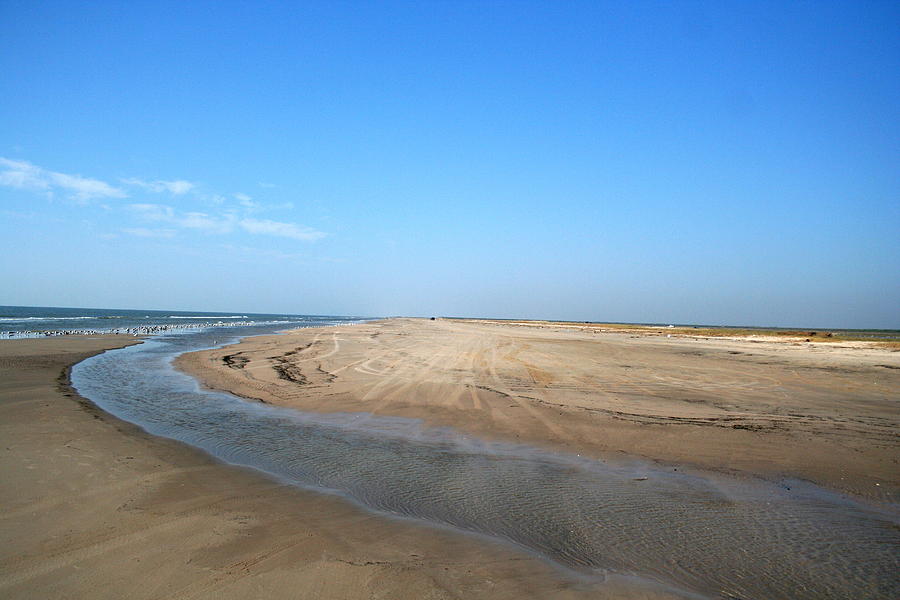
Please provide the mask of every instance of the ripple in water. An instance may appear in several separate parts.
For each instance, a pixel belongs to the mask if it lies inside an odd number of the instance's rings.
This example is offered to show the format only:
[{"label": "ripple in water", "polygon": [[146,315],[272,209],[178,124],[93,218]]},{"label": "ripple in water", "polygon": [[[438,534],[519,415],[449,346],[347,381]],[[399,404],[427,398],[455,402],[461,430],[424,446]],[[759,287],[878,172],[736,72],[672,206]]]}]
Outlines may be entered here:
[{"label": "ripple in water", "polygon": [[293,484],[339,493],[370,509],[462,529],[515,543],[567,567],[599,576],[606,572],[636,575],[692,592],[728,598],[900,598],[900,537],[897,514],[860,505],[812,486],[794,486],[791,492],[769,484],[751,484],[719,476],[677,473],[638,463],[611,464],[537,450],[526,446],[472,440],[448,430],[424,428],[415,420],[354,414],[317,415],[246,402],[230,394],[201,390],[193,379],[172,369],[169,361],[179,353],[212,345],[215,332],[164,337],[90,358],[73,368],[72,381],[80,393],[106,410],[155,434],[185,441],[231,463],[255,467]]}]

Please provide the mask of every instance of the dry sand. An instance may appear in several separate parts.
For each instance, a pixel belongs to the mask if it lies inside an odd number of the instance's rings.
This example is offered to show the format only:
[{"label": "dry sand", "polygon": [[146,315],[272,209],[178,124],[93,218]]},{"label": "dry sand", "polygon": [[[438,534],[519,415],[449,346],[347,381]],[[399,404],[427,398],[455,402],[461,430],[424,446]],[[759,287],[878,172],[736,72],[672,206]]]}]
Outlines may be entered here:
[{"label": "dry sand", "polygon": [[[399,319],[347,327],[310,329],[246,340],[231,348],[185,355],[178,364],[211,386],[272,403],[313,411],[360,411],[421,418],[431,425],[449,425],[481,437],[522,441],[554,449],[598,456],[621,452],[671,464],[688,464],[770,478],[801,477],[872,500],[895,500],[898,487],[898,401],[900,397],[900,353],[863,348],[603,333],[574,326]],[[374,515],[337,498],[287,487],[249,470],[224,465],[179,443],[154,437],[97,409],[66,387],[67,366],[99,351],[132,342],[119,336],[0,341],[0,400],[2,440],[0,502],[0,597],[12,598],[660,598],[665,594],[617,580],[603,585],[580,582],[528,554],[479,538]]]},{"label": "dry sand", "polygon": [[445,320],[394,319],[346,327],[303,329],[280,335],[251,338],[231,347],[185,355],[176,364],[213,388],[228,390],[245,397],[303,410],[328,412],[351,411],[420,418],[431,425],[451,426],[480,437],[518,441],[567,452],[603,457],[619,452],[673,465],[688,465],[770,479],[799,478],[874,501],[897,501],[900,490],[898,427],[900,420],[900,352],[849,343],[800,344],[756,339],[709,339],[641,333],[616,333],[577,325]]},{"label": "dry sand", "polygon": [[[152,599],[223,598],[395,599],[492,598],[661,598],[666,596],[617,582],[601,586],[579,582],[527,554],[478,538],[369,514],[336,497],[302,491],[275,482],[255,472],[224,465],[179,443],[157,438],[100,411],[66,387],[66,367],[97,352],[134,342],[119,335],[0,341],[0,401],[2,441],[0,460],[0,598],[143,598]],[[304,333],[331,342],[330,330]],[[288,337],[278,343],[295,344],[296,338]]]}]

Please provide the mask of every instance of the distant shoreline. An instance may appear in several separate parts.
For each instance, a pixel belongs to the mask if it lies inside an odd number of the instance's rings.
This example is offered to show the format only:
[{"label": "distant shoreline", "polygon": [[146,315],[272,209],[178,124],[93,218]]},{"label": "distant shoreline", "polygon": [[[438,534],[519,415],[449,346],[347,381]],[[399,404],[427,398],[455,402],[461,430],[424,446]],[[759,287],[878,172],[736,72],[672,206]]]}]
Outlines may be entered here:
[{"label": "distant shoreline", "polygon": [[831,343],[840,342],[870,342],[882,347],[891,347],[890,344],[897,343],[896,349],[900,350],[900,330],[882,329],[813,329],[737,326],[725,326],[625,323],[614,323],[579,321],[527,320],[501,319],[476,319],[457,317],[441,317],[452,321],[540,327],[567,327],[597,332],[632,333],[642,335],[667,335],[683,337],[744,339],[749,341],[762,338],[769,341],[797,342],[802,341]]}]

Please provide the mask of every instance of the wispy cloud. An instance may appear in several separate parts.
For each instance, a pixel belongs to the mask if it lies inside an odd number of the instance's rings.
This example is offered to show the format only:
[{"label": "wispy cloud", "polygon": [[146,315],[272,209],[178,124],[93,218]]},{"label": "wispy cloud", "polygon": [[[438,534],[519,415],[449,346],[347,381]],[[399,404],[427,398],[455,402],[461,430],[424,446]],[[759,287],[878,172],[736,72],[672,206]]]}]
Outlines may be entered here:
[{"label": "wispy cloud", "polygon": [[16,161],[0,157],[0,185],[20,189],[42,192],[52,195],[56,192],[61,192],[76,200],[85,201],[97,198],[124,198],[129,195],[123,190],[99,180],[81,176],[56,172],[41,168],[26,161]]},{"label": "wispy cloud", "polygon": [[326,237],[326,233],[299,224],[269,220],[255,219],[239,215],[233,211],[227,211],[219,215],[212,215],[201,212],[179,212],[169,206],[156,204],[133,204],[129,206],[141,218],[148,221],[159,222],[182,229],[197,230],[215,234],[226,234],[241,230],[251,234],[281,237],[310,242]]},{"label": "wispy cloud", "polygon": [[217,233],[222,234],[231,233],[234,229],[235,216],[232,214],[226,214],[222,216],[213,216],[200,212],[189,212],[177,216],[171,221],[176,225],[183,228],[199,230],[211,233]]},{"label": "wispy cloud", "polygon": [[239,205],[251,212],[266,212],[287,210],[291,210],[295,207],[293,202],[269,203],[264,203],[254,200],[252,196],[244,193],[236,193],[231,196],[237,200]]},{"label": "wispy cloud", "polygon": [[233,213],[226,213],[221,216],[214,216],[201,212],[178,212],[170,206],[158,204],[132,204],[129,208],[136,212],[141,219],[148,221],[159,222],[185,229],[190,229],[222,234],[232,232],[235,228],[235,223],[237,219]]},{"label": "wispy cloud", "polygon": [[[182,232],[192,231],[210,234],[246,234],[284,238],[305,242],[314,242],[327,236],[324,232],[297,223],[250,217],[257,212],[293,208],[293,204],[289,202],[278,205],[259,204],[250,195],[240,192],[232,194],[230,198],[214,194],[198,194],[194,183],[184,180],[148,180],[137,178],[120,179],[122,184],[135,188],[133,192],[167,193],[173,196],[189,196],[178,200],[178,204],[203,202],[209,212],[180,209],[161,203],[135,202],[127,205],[127,210],[144,225],[135,227],[122,227],[119,231],[127,235],[149,238],[171,238]],[[0,186],[34,191],[52,196],[55,192],[64,192],[80,202],[98,198],[127,198],[130,194],[123,189],[97,179],[51,171],[27,162],[0,157]],[[100,203],[102,208],[112,210],[114,206]]]},{"label": "wispy cloud", "polygon": [[124,184],[135,186],[156,193],[167,192],[174,195],[182,195],[196,188],[196,184],[188,181],[182,180],[167,181],[163,180],[147,181],[137,178],[120,179]]},{"label": "wispy cloud", "polygon": [[251,211],[255,211],[263,207],[260,204],[254,201],[251,196],[243,193],[236,193],[232,195],[239,203],[243,207]]},{"label": "wispy cloud", "polygon": [[323,238],[326,234],[308,227],[296,225],[296,224],[273,221],[244,218],[238,222],[241,228],[250,233],[283,237],[306,241],[314,241]]},{"label": "wispy cloud", "polygon": [[136,212],[141,217],[148,220],[161,221],[174,218],[174,211],[171,207],[163,205],[155,204],[136,203],[129,205],[129,208]]},{"label": "wispy cloud", "polygon": [[175,231],[171,229],[153,229],[138,227],[140,228],[126,228],[122,229],[123,232],[137,237],[152,238],[171,238],[175,236]]}]

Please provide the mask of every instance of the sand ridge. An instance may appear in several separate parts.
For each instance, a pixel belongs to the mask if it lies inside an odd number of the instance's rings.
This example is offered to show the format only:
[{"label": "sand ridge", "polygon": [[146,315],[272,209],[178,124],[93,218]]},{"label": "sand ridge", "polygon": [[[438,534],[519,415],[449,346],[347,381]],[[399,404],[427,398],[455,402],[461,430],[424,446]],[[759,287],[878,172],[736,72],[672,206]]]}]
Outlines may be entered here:
[{"label": "sand ridge", "polygon": [[363,412],[419,418],[431,425],[452,426],[481,437],[519,441],[584,455],[607,456],[618,453],[676,465],[684,464],[775,479],[802,478],[871,500],[896,501],[900,483],[897,426],[900,421],[900,352],[835,344],[807,345],[735,339],[705,339],[639,335],[548,323],[538,326],[509,323],[447,320],[393,319],[345,327],[302,329],[280,335],[251,338],[226,348],[183,355],[175,363],[211,387],[282,406],[322,412]]}]

